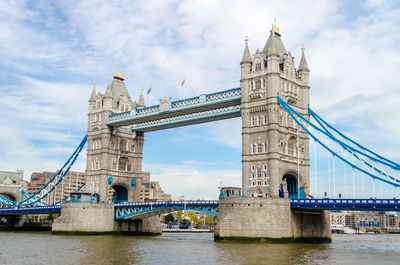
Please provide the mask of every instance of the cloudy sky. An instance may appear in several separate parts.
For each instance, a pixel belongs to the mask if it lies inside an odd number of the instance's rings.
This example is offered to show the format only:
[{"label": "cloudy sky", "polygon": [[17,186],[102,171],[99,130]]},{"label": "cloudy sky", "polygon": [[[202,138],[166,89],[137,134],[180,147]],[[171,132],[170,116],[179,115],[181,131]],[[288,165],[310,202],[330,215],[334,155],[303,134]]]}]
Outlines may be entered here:
[{"label": "cloudy sky", "polygon": [[[252,54],[258,48],[262,49],[268,37],[271,24],[276,16],[286,49],[299,61],[301,44],[306,47],[306,56],[311,72],[311,106],[316,112],[361,143],[396,161],[400,161],[400,105],[400,5],[393,1],[376,0],[366,1],[210,1],[198,0],[176,1],[169,0],[151,1],[0,1],[0,170],[24,169],[27,180],[33,171],[56,170],[67,159],[86,132],[88,101],[94,80],[98,90],[104,91],[108,80],[120,68],[131,96],[137,101],[140,89],[152,87],[152,92],[144,98],[147,105],[157,104],[165,95],[178,99],[240,86],[240,61],[243,52],[245,35],[249,37],[249,46]],[[159,181],[166,192],[176,195],[184,194],[188,198],[214,198],[218,195],[217,186],[222,182],[226,185],[241,185],[241,120],[236,119],[149,133],[145,136],[144,169],[151,172],[153,180]],[[85,152],[73,170],[85,170]],[[181,89],[180,84],[184,78],[187,84]]]}]

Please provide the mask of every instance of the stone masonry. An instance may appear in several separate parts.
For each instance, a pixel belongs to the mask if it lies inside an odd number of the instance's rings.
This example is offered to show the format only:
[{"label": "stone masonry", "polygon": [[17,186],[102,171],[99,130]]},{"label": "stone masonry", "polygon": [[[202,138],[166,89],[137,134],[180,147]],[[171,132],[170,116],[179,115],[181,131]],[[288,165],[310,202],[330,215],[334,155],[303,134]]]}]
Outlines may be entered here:
[{"label": "stone masonry", "polygon": [[293,120],[277,102],[277,94],[284,98],[294,109],[308,118],[307,109],[309,102],[309,71],[303,49],[302,55],[298,69],[295,68],[294,59],[290,52],[286,52],[278,27],[274,23],[269,37],[262,51],[257,50],[251,59],[247,37],[241,64],[241,82],[242,96],[241,105],[242,127],[242,184],[243,194],[252,197],[278,197],[280,188],[285,175],[291,175],[304,190],[305,194],[309,194],[309,136],[303,131],[298,131],[298,127]]}]

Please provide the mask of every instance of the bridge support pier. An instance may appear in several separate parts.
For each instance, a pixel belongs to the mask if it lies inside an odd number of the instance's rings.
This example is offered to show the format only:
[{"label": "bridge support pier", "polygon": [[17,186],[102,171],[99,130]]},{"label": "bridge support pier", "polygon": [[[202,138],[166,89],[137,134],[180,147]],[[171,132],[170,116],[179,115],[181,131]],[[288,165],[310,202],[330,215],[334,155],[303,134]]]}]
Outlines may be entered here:
[{"label": "bridge support pier", "polygon": [[52,233],[69,234],[89,234],[124,233],[133,234],[161,234],[161,227],[158,215],[152,217],[129,221],[115,221],[114,214],[114,204],[96,203],[67,203],[62,206],[61,214],[52,224]]},{"label": "bridge support pier", "polygon": [[220,199],[219,206],[219,221],[215,233],[215,240],[232,240],[255,241],[294,242],[300,241],[307,242],[331,242],[331,234],[329,222],[329,213],[324,211],[313,211],[301,212],[291,210],[289,199],[265,197],[255,198],[247,198],[230,197]]},{"label": "bridge support pier", "polygon": [[114,208],[112,204],[92,203],[67,203],[62,206],[61,215],[56,219],[55,219],[52,225],[52,233],[80,234],[114,233]]},{"label": "bridge support pier", "polygon": [[139,234],[154,235],[158,235],[162,233],[160,221],[160,219],[158,215],[157,216],[153,216],[148,218],[142,219],[129,220],[117,221],[117,228],[116,232],[120,234]]},{"label": "bridge support pier", "polygon": [[[4,216],[7,221],[5,227],[8,229],[20,228],[23,227],[25,220],[23,216],[24,215],[11,215],[7,216]],[[1,220],[1,216],[0,218]]]}]

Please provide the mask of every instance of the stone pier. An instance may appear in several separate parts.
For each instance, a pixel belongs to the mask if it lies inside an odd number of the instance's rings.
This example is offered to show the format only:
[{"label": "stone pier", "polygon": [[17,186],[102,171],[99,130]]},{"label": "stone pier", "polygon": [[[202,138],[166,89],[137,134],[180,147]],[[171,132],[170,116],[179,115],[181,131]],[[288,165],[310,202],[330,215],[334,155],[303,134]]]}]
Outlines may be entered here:
[{"label": "stone pier", "polygon": [[220,199],[219,208],[219,221],[215,233],[215,240],[271,241],[278,242],[294,242],[298,241],[305,242],[331,242],[331,232],[329,224],[329,212],[323,211],[292,211],[290,207],[290,200],[288,199],[266,197],[252,198],[241,198],[230,197]]},{"label": "stone pier", "polygon": [[105,234],[109,233],[116,234],[120,233],[129,234],[161,234],[161,227],[158,216],[153,217],[140,220],[136,220],[133,222],[123,221],[118,222],[114,220],[114,204],[96,203],[65,203],[62,208],[61,214],[58,218],[54,220],[52,227],[52,233],[73,234]]}]

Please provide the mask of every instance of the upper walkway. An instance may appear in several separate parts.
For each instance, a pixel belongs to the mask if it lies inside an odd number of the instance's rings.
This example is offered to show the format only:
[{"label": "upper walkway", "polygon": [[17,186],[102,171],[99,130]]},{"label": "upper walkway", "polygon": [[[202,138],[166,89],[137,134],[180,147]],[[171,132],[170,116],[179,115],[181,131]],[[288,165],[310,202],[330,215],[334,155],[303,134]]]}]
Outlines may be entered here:
[{"label": "upper walkway", "polygon": [[144,132],[164,129],[182,126],[192,124],[202,123],[217,120],[225,119],[240,116],[241,92],[241,87],[223,91],[210,94],[205,94],[195,97],[176,101],[164,100],[161,104],[140,109],[136,109],[126,112],[113,114],[109,115],[109,119],[106,124],[113,127],[131,125],[133,131],[140,131]]}]

